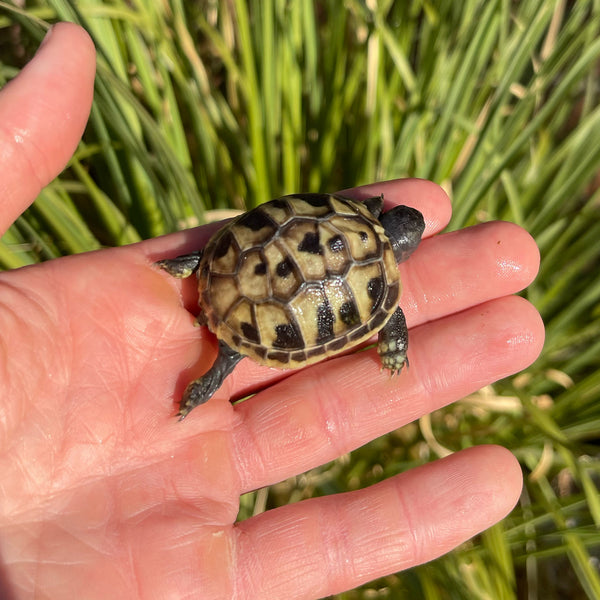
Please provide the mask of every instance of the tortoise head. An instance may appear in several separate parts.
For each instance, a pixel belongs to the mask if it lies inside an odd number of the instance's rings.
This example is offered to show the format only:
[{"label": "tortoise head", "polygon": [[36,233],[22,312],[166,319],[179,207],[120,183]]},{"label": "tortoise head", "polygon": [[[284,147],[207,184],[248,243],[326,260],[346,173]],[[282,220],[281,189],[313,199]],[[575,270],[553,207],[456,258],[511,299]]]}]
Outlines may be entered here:
[{"label": "tortoise head", "polygon": [[407,260],[419,244],[425,228],[425,223],[422,214],[417,210],[411,207],[400,205],[382,214],[379,219],[390,241],[397,263]]}]

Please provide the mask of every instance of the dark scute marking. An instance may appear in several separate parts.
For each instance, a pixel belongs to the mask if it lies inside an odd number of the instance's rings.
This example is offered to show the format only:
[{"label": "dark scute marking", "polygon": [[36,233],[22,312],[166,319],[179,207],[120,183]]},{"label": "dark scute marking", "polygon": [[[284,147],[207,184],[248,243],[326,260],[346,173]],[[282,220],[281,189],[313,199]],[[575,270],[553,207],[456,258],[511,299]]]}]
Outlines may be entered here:
[{"label": "dark scute marking", "polygon": [[268,226],[273,227],[273,222],[264,211],[259,208],[251,211],[241,216],[238,222],[239,225],[249,228],[253,231],[257,231]]},{"label": "dark scute marking", "polygon": [[233,345],[238,346],[239,346],[241,342],[241,337],[238,335],[236,334],[232,336],[232,341]]},{"label": "dark scute marking", "polygon": [[270,360],[276,361],[284,364],[289,362],[289,359],[290,355],[286,352],[269,352],[266,357]]},{"label": "dark scute marking", "polygon": [[372,329],[376,329],[380,326],[383,325],[384,322],[389,319],[390,315],[390,314],[382,311],[373,317],[369,324]]},{"label": "dark scute marking", "polygon": [[398,290],[398,285],[397,283],[390,286],[388,290],[388,295],[384,304],[384,310],[389,311],[396,306]]},{"label": "dark scute marking", "polygon": [[304,201],[314,207],[330,206],[330,194],[314,193],[312,194],[296,194],[295,197],[300,199]]},{"label": "dark scute marking", "polygon": [[328,302],[320,304],[317,309],[317,343],[320,343],[328,341],[333,338],[334,334],[333,327],[335,319],[335,315]]},{"label": "dark scute marking", "polygon": [[299,242],[298,249],[299,251],[306,252],[313,254],[323,254],[323,250],[319,242],[319,232],[309,232],[305,234],[305,235],[300,243]]},{"label": "dark scute marking", "polygon": [[245,322],[241,322],[241,329],[245,337],[252,342],[256,343],[260,343],[260,339],[258,330],[252,324]]},{"label": "dark scute marking", "polygon": [[331,251],[335,253],[340,252],[344,250],[344,243],[341,235],[336,235],[328,240],[328,245]]},{"label": "dark scute marking", "polygon": [[267,203],[267,206],[271,206],[275,208],[281,209],[285,209],[287,208],[287,204],[285,200],[281,199],[276,199]]},{"label": "dark scute marking", "polygon": [[293,265],[288,256],[283,261],[279,262],[276,267],[276,274],[280,277],[285,278],[291,273],[293,269]]},{"label": "dark scute marking", "polygon": [[362,242],[366,242],[368,240],[368,236],[367,232],[363,231],[359,231],[359,236]]},{"label": "dark scute marking", "polygon": [[348,342],[348,338],[346,337],[342,337],[340,338],[335,340],[331,342],[327,345],[327,350],[332,351],[336,351],[340,350],[346,346]]},{"label": "dark scute marking", "polygon": [[307,354],[303,351],[299,351],[290,354],[290,360],[297,361],[295,362],[300,362],[306,360]]},{"label": "dark scute marking", "polygon": [[349,336],[349,340],[352,341],[357,340],[363,337],[368,334],[371,330],[371,327],[368,325],[364,325],[358,329]]},{"label": "dark scute marking", "polygon": [[233,241],[232,233],[228,232],[223,234],[216,244],[214,252],[214,258],[217,259],[221,258],[226,255]]},{"label": "dark scute marking", "polygon": [[341,305],[339,312],[340,318],[345,325],[352,326],[358,324],[360,321],[360,316],[356,304],[352,301],[348,301]]},{"label": "dark scute marking", "polygon": [[384,284],[383,278],[381,276],[370,279],[367,285],[367,290],[368,294],[372,301],[372,311],[376,309],[379,305],[382,299],[383,290]]},{"label": "dark scute marking", "polygon": [[203,290],[201,295],[202,299],[202,305],[205,306],[210,306],[211,304],[211,296],[210,291],[208,288]]},{"label": "dark scute marking", "polygon": [[302,347],[303,341],[299,331],[294,323],[287,323],[283,324],[275,325],[276,340],[273,342],[273,346],[277,348],[291,348],[298,349]]},{"label": "dark scute marking", "polygon": [[267,271],[267,267],[266,263],[262,262],[255,264],[254,273],[256,275],[265,275]]},{"label": "dark scute marking", "polygon": [[315,356],[319,356],[325,353],[326,349],[325,346],[321,346],[313,348],[306,352],[306,356],[307,358],[311,358]]},{"label": "dark scute marking", "polygon": [[263,347],[257,347],[253,349],[255,352],[260,358],[265,359],[267,354],[267,349]]}]

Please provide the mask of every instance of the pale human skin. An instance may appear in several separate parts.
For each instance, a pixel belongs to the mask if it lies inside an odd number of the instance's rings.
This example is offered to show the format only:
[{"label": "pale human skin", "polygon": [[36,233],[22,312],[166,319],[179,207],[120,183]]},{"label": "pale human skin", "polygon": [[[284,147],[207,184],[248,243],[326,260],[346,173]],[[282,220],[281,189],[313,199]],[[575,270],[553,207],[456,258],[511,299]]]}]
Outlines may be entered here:
[{"label": "pale human skin", "polygon": [[[0,596],[4,599],[200,598],[205,599],[314,599],[355,587],[379,576],[432,560],[503,518],[517,502],[523,481],[518,463],[507,450],[495,446],[475,447],[401,474],[363,490],[296,503],[235,524],[240,494],[309,470],[534,362],[543,345],[543,325],[533,306],[513,294],[530,284],[538,270],[538,250],[528,234],[513,224],[491,223],[432,238],[450,219],[450,204],[442,189],[427,181],[405,180],[370,185],[347,192],[358,198],[384,192],[387,201],[419,207],[427,222],[426,238],[411,259],[400,267],[404,285],[402,300],[410,329],[410,369],[393,379],[381,371],[375,349],[333,359],[281,379],[282,373],[243,360],[213,399],[180,422],[174,417],[184,385],[212,362],[217,346],[208,332],[193,325],[194,282],[176,281],[151,265],[154,260],[202,247],[213,228],[200,228],[126,247],[95,252],[0,274]],[[73,25],[59,24],[24,72],[0,92],[0,232],[4,231],[66,164],[83,131],[92,99],[95,51],[85,32]],[[228,400],[260,388],[259,394],[234,407]]]}]

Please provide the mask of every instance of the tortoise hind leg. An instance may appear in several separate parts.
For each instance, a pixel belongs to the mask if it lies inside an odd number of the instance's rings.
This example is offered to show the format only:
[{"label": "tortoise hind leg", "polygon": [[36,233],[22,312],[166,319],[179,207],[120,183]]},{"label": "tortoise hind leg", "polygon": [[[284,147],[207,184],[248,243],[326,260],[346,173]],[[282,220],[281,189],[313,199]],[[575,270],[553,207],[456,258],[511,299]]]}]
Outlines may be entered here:
[{"label": "tortoise hind leg", "polygon": [[219,340],[219,349],[217,357],[214,363],[207,373],[198,379],[190,383],[187,387],[181,400],[179,412],[179,420],[185,418],[190,411],[197,406],[208,401],[221,386],[226,378],[233,370],[236,365],[244,356],[232,349],[223,342]]},{"label": "tortoise hind leg", "polygon": [[389,370],[392,375],[400,373],[404,365],[408,366],[407,350],[408,344],[408,332],[405,317],[401,308],[398,307],[384,327],[380,330],[378,338],[378,353],[381,359],[382,364],[382,368]]}]

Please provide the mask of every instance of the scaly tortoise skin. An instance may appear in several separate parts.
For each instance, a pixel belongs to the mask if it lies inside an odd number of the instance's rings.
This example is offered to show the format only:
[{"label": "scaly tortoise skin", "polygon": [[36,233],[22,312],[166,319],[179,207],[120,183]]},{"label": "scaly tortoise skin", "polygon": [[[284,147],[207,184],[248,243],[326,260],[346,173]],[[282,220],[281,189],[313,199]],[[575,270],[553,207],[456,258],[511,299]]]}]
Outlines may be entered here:
[{"label": "scaly tortoise skin", "polygon": [[175,277],[186,277],[197,271],[201,324],[206,324],[219,340],[219,355],[208,373],[188,386],[182,400],[179,414],[182,419],[196,406],[208,400],[244,355],[260,364],[280,368],[300,368],[360,344],[379,331],[378,349],[383,367],[394,373],[399,373],[405,363],[408,337],[404,316],[398,305],[401,289],[397,263],[406,260],[418,245],[424,229],[423,216],[415,209],[400,205],[382,214],[383,196],[359,202],[334,194],[296,194],[271,201],[239,216],[212,236],[204,250],[156,263]]}]

